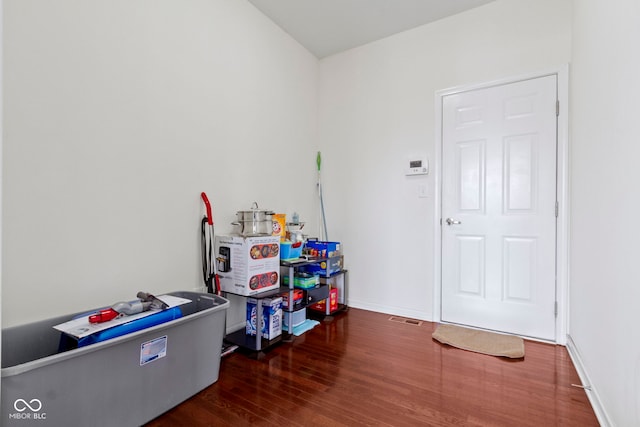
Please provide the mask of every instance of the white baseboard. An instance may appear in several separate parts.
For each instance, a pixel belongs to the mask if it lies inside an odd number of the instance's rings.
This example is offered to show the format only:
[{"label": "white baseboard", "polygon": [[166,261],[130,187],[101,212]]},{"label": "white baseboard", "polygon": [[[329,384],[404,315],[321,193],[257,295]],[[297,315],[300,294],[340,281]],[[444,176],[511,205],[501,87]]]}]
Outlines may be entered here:
[{"label": "white baseboard", "polygon": [[414,319],[426,321],[434,321],[426,317],[424,312],[415,310],[409,310],[391,306],[381,305],[361,302],[350,298],[348,301],[348,307],[354,308],[377,312]]},{"label": "white baseboard", "polygon": [[585,391],[597,418],[602,427],[608,427],[613,426],[600,399],[596,388],[591,381],[582,360],[579,352],[571,336],[567,334],[567,339],[566,348],[580,378],[583,387],[585,387]]},{"label": "white baseboard", "polygon": [[239,322],[232,325],[227,325],[226,327],[226,331],[225,331],[227,335],[237,331],[241,329],[245,329],[246,327],[246,322]]}]

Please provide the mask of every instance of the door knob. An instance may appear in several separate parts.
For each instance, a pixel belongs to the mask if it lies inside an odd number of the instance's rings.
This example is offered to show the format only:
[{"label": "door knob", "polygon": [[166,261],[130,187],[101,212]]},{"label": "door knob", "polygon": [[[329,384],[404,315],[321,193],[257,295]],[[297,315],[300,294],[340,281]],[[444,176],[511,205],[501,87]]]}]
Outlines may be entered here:
[{"label": "door knob", "polygon": [[461,224],[461,221],[458,221],[451,218],[448,218],[444,221],[446,221],[447,225],[456,225]]}]

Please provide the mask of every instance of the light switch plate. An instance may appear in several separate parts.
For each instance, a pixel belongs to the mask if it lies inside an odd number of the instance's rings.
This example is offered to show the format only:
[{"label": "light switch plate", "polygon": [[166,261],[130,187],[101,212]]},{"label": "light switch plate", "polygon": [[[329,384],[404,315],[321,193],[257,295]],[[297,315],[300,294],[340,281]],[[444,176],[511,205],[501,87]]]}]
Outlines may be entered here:
[{"label": "light switch plate", "polygon": [[421,198],[426,198],[428,197],[427,186],[426,184],[418,184],[418,197]]}]

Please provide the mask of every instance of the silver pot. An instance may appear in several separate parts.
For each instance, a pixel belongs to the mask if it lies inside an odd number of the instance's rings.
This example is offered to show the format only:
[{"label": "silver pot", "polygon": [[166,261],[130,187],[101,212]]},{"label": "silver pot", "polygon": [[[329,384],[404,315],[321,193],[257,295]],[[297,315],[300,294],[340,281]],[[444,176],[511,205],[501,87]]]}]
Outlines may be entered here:
[{"label": "silver pot", "polygon": [[251,209],[246,211],[237,211],[237,221],[231,224],[234,225],[239,226],[239,234],[243,236],[251,236],[272,235],[273,231],[273,219],[274,211],[260,210],[256,202],[254,202]]}]

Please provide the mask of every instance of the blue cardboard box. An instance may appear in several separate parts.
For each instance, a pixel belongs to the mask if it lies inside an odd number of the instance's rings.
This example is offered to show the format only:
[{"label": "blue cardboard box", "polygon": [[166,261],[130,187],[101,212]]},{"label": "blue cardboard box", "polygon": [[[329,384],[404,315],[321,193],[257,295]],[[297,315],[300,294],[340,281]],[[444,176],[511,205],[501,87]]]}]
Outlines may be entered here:
[{"label": "blue cardboard box", "polygon": [[339,256],[341,253],[340,242],[323,241],[313,240],[308,240],[305,245],[307,249],[306,253],[312,252],[312,255],[316,256],[325,257],[332,257]]},{"label": "blue cardboard box", "polygon": [[[281,297],[269,299],[261,299],[263,308],[261,329],[261,336],[270,340],[280,335],[282,331],[282,305],[283,301]],[[258,299],[248,298],[246,307],[247,311],[246,322],[246,334],[255,336],[257,331],[257,307]]]},{"label": "blue cardboard box", "polygon": [[342,264],[343,256],[336,256],[317,263],[306,265],[303,268],[304,271],[311,274],[316,274],[322,276],[329,276],[338,272],[342,271]]}]

